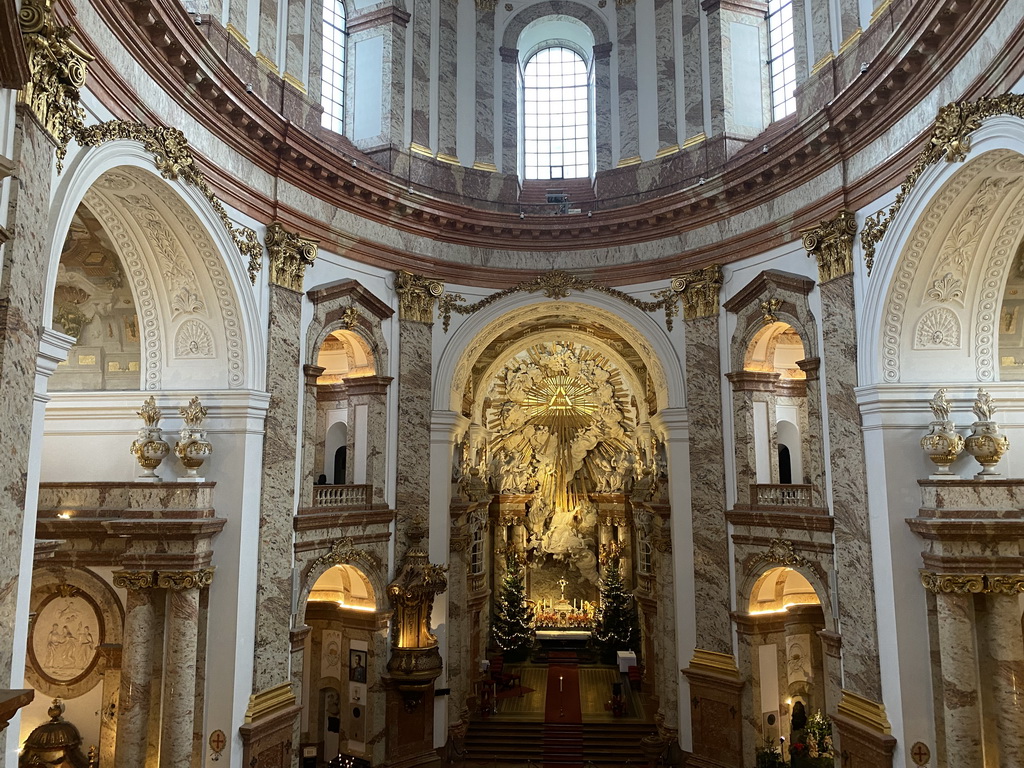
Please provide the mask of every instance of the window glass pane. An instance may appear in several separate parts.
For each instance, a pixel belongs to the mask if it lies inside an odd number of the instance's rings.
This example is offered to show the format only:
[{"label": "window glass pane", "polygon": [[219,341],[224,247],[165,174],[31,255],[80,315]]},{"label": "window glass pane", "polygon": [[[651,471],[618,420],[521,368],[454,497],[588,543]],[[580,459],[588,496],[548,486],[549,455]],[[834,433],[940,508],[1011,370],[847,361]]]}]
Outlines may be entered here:
[{"label": "window glass pane", "polygon": [[569,48],[554,46],[539,51],[526,63],[523,76],[523,146],[526,179],[550,179],[554,167],[554,176],[568,178],[589,176],[589,114],[587,68],[581,56]]},{"label": "window glass pane", "polygon": [[792,0],[769,0],[768,5],[769,55],[769,69],[772,94],[773,116],[776,120],[795,112],[795,102],[792,97],[796,80],[792,12]]},{"label": "window glass pane", "polygon": [[344,4],[341,0],[324,0],[322,22],[322,43],[323,47],[322,66],[322,104],[324,111],[322,117],[322,125],[326,128],[341,133],[344,126],[344,115],[346,16]]}]

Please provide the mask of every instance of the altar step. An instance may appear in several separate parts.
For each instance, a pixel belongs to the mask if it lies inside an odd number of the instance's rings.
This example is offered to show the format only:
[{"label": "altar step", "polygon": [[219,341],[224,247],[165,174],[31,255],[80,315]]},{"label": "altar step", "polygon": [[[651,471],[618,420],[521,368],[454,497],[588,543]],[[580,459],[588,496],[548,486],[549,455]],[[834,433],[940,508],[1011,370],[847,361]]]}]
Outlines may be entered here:
[{"label": "altar step", "polygon": [[[629,762],[633,765],[644,764],[643,752],[640,747],[641,740],[656,730],[652,723],[622,722],[602,722],[568,726],[548,725],[538,722],[520,722],[493,720],[471,722],[466,738],[467,760],[481,763],[505,763],[557,765],[561,768],[592,763],[598,766],[622,766]],[[568,729],[576,729],[577,733],[570,733]]]}]

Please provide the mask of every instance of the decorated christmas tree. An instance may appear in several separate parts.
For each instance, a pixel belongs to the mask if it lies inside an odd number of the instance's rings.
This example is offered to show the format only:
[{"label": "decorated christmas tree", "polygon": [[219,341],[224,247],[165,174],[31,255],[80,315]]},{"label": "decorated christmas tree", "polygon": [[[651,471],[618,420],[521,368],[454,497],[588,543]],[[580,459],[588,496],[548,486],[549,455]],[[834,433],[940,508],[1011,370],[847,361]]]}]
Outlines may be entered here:
[{"label": "decorated christmas tree", "polygon": [[519,564],[511,557],[507,564],[506,572],[495,608],[495,613],[492,625],[492,632],[495,645],[506,655],[517,656],[524,656],[532,645],[533,639],[533,632],[530,626],[532,619],[532,610],[526,603],[524,585]]},{"label": "decorated christmas tree", "polygon": [[609,563],[601,588],[601,613],[596,623],[595,636],[605,652],[609,654],[619,650],[639,650],[640,640],[640,632],[636,606],[631,594],[626,591],[617,557]]}]

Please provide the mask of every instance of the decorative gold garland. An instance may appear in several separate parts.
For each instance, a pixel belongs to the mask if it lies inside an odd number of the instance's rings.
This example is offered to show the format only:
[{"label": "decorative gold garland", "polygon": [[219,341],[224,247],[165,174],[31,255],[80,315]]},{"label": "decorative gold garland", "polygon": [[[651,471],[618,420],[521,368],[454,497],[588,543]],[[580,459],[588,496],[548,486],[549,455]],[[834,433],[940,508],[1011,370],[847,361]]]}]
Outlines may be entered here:
[{"label": "decorative gold garland", "polygon": [[164,178],[184,181],[199,190],[212,206],[241,253],[248,258],[248,274],[253,285],[262,265],[263,247],[252,229],[232,224],[222,203],[214,194],[201,170],[196,162],[187,138],[179,129],[172,127],[149,126],[145,124],[114,120],[89,126],[79,125],[74,129],[74,137],[81,146],[98,146],[109,141],[118,140],[138,141],[153,156],[154,164]]},{"label": "decorative gold garland", "polygon": [[474,313],[505,297],[518,293],[532,293],[543,292],[548,299],[565,299],[571,290],[583,292],[591,290],[616,298],[644,311],[649,312],[664,310],[667,330],[672,331],[673,319],[678,313],[679,292],[671,287],[652,293],[653,302],[638,299],[622,291],[599,284],[560,270],[555,270],[540,275],[531,280],[522,282],[510,288],[494,293],[472,304],[466,304],[463,296],[456,293],[446,293],[438,298],[438,310],[443,322],[443,328],[446,333],[449,329],[452,312],[466,315]]},{"label": "decorative gold garland", "polygon": [[939,109],[928,144],[920,154],[912,170],[902,184],[895,200],[887,209],[883,209],[865,219],[861,237],[867,271],[869,276],[873,267],[876,247],[925,170],[944,158],[949,162],[963,162],[970,148],[971,134],[979,128],[984,119],[998,115],[1009,115],[1024,118],[1024,95],[1010,93],[995,97],[982,98],[972,102],[952,102]]}]

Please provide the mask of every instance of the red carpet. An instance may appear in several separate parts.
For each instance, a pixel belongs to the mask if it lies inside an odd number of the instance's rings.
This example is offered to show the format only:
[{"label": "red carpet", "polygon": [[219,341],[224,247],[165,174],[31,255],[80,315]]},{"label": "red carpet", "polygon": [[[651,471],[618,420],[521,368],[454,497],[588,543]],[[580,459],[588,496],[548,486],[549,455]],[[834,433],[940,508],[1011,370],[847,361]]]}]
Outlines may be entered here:
[{"label": "red carpet", "polygon": [[576,665],[553,665],[548,668],[545,714],[545,723],[556,724],[582,724],[582,717],[579,684],[579,674]]}]

